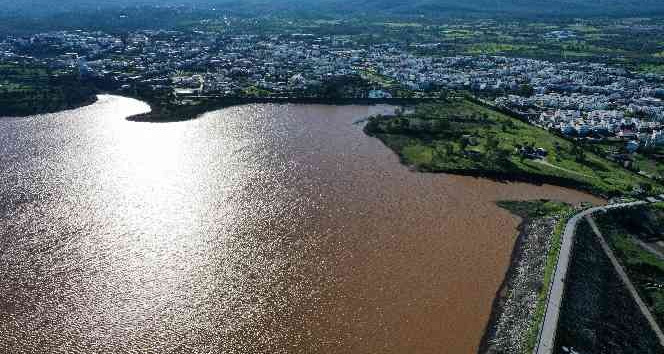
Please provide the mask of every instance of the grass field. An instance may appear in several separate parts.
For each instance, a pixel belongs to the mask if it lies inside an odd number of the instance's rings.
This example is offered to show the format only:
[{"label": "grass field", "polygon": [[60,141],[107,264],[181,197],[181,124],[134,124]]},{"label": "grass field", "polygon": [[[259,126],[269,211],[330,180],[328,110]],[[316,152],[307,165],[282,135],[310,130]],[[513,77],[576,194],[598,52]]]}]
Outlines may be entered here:
[{"label": "grass field", "polygon": [[480,44],[475,44],[469,47],[466,52],[473,55],[494,55],[520,51],[535,50],[539,48],[534,45],[515,44],[505,43],[478,43]]},{"label": "grass field", "polygon": [[[606,196],[630,194],[637,186],[649,184],[657,191],[661,190],[659,186],[653,186],[651,181],[595,154],[578,147],[573,143],[549,132],[465,99],[455,99],[444,103],[419,105],[412,114],[393,117],[377,117],[370,119],[365,129],[368,134],[375,136],[400,155],[403,162],[420,170],[439,172],[481,172],[547,177],[575,182],[575,186]],[[549,155],[540,161],[523,157],[516,150],[524,146],[547,149]]]}]

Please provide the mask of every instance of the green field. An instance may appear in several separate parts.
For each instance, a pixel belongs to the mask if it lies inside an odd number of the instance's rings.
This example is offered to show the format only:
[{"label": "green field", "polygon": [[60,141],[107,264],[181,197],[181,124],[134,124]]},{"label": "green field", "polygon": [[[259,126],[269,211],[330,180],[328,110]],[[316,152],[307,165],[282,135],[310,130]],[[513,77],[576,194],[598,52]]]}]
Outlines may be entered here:
[{"label": "green field", "polygon": [[[472,174],[501,175],[520,177],[542,177],[553,182],[559,181],[571,186],[585,189],[600,195],[609,196],[629,194],[638,186],[647,186],[660,190],[660,186],[653,186],[651,181],[549,132],[463,98],[456,98],[443,103],[418,105],[412,114],[389,117],[373,117],[364,129],[369,134],[377,137],[398,154],[404,163],[423,171],[468,173]],[[517,149],[526,146],[548,150],[548,156],[542,160],[527,158],[518,153]]]},{"label": "green field", "polygon": [[467,54],[476,55],[494,55],[503,54],[511,52],[534,50],[538,49],[538,47],[534,45],[517,44],[503,43],[479,43],[470,46],[466,51]]},{"label": "green field", "polygon": [[544,273],[544,277],[542,281],[542,287],[539,291],[537,305],[534,317],[525,340],[526,342],[527,353],[531,353],[536,346],[539,333],[546,311],[551,282],[554,275],[560,253],[562,242],[562,236],[566,225],[569,219],[572,218],[576,211],[568,206],[563,205],[556,208],[559,210],[552,210],[549,215],[558,215],[559,221],[556,225],[552,236],[551,245],[546,257]]}]

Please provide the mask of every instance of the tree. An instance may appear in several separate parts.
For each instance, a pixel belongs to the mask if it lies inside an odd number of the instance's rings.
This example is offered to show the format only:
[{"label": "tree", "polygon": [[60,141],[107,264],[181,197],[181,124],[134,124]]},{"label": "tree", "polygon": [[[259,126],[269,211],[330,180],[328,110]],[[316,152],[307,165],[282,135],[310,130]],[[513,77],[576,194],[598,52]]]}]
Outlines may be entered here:
[{"label": "tree", "polygon": [[447,142],[441,143],[440,142],[436,144],[435,148],[435,152],[437,156],[442,158],[444,157],[448,160],[452,158],[454,154],[454,147],[451,143]]},{"label": "tree", "polygon": [[499,141],[494,135],[490,135],[487,139],[486,144],[486,148],[487,152],[491,153],[493,151],[497,150],[499,146]]},{"label": "tree", "polygon": [[452,156],[454,153],[454,146],[452,144],[448,143],[446,143],[445,146],[446,153],[448,156]]},{"label": "tree", "polygon": [[460,147],[461,151],[465,151],[469,144],[469,143],[468,139],[463,138],[460,142]]},{"label": "tree", "polygon": [[652,194],[653,188],[652,184],[648,183],[641,183],[639,186],[642,193],[646,195]]},{"label": "tree", "polygon": [[578,162],[584,162],[586,161],[586,157],[584,149],[579,146],[575,144],[573,146],[572,144],[571,154],[576,158],[574,159]]},{"label": "tree", "polygon": [[500,164],[507,162],[509,159],[510,153],[507,149],[496,149],[493,155],[495,162],[499,163]]},{"label": "tree", "polygon": [[519,88],[518,94],[525,97],[529,97],[533,95],[534,93],[534,89],[531,85],[527,84],[522,84]]}]

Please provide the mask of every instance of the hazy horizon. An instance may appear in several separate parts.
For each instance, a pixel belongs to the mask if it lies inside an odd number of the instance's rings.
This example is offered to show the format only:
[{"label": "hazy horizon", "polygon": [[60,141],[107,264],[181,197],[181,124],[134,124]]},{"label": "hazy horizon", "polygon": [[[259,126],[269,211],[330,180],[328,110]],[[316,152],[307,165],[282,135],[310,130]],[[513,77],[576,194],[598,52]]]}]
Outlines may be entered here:
[{"label": "hazy horizon", "polygon": [[209,7],[218,6],[231,11],[238,10],[266,14],[272,11],[296,11],[346,14],[355,12],[362,13],[396,15],[431,15],[469,13],[477,13],[489,16],[493,14],[499,15],[530,16],[556,15],[563,16],[620,16],[625,17],[655,15],[664,12],[664,3],[658,0],[645,0],[641,1],[629,0],[559,0],[554,2],[539,0],[530,1],[522,0],[470,0],[466,1],[450,0],[388,0],[382,1],[370,0],[366,1],[348,0],[317,0],[313,1],[297,0],[253,0],[245,1],[223,0],[69,0],[56,3],[49,0],[28,0],[19,2],[7,0],[0,0],[0,7],[4,9],[0,14],[4,16],[48,15],[71,11],[82,11],[99,10],[147,5],[152,6],[164,5],[162,6],[183,5]]}]

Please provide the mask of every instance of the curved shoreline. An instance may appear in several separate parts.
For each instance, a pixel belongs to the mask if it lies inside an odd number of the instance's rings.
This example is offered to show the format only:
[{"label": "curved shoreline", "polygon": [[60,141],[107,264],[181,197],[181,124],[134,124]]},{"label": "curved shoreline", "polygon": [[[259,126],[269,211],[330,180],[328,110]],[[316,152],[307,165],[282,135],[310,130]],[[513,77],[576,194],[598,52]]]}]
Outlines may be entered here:
[{"label": "curved shoreline", "polygon": [[328,98],[237,98],[214,98],[207,102],[196,105],[185,105],[172,107],[164,107],[158,103],[154,103],[144,97],[136,96],[127,96],[145,102],[151,107],[151,111],[146,113],[130,116],[125,119],[133,122],[164,123],[186,121],[195,119],[208,112],[230,107],[249,104],[314,104],[337,105],[341,106],[350,105],[377,105],[381,104],[394,105],[414,105],[419,103],[432,102],[438,100],[437,98],[391,98],[387,99],[353,98],[342,98],[338,99]]},{"label": "curved shoreline", "polygon": [[75,104],[69,105],[63,109],[53,110],[36,110],[33,112],[22,114],[5,113],[0,110],[0,119],[7,118],[23,118],[38,115],[49,114],[53,114],[81,108],[89,106],[94,104],[99,101],[97,93],[91,97],[85,100]]},{"label": "curved shoreline", "polygon": [[[177,106],[174,111],[157,103],[153,103],[144,97],[130,95],[129,97],[140,100],[148,104],[152,108],[150,112],[134,115],[124,118],[128,121],[146,123],[158,123],[181,122],[196,119],[209,112],[230,107],[248,104],[304,104],[347,105],[377,105],[381,104],[396,105],[415,105],[419,103],[423,103],[440,101],[442,98],[385,98],[381,99],[355,98],[334,99],[329,98],[214,98],[200,105],[182,106]],[[524,172],[504,172],[492,170],[463,169],[443,170],[432,170],[424,168],[411,168],[419,172],[426,173],[442,173],[489,179],[500,182],[522,182],[537,185],[548,184],[578,190],[605,199],[617,196],[600,193],[589,184],[585,184],[570,178],[536,174]],[[407,165],[401,155],[397,154],[402,164]],[[365,134],[369,136],[375,136],[365,130]]]},{"label": "curved shoreline", "polygon": [[[162,128],[168,128],[165,130],[172,130],[177,131],[181,128],[186,128],[184,126],[180,127],[176,125],[170,127],[157,125],[143,125],[141,128],[141,125],[135,125],[121,120],[119,119],[127,114],[119,114],[113,110],[113,105],[107,105],[106,102],[105,96],[100,96],[100,101],[95,107],[100,107],[105,109],[109,111],[108,116],[121,123],[119,125],[125,128],[129,131],[133,129],[136,130],[148,130],[146,131],[154,130],[150,128],[154,128],[158,130]],[[488,307],[489,302],[493,301],[495,303],[495,295],[496,286],[500,284],[502,279],[503,284],[505,283],[504,279],[501,277],[505,274],[498,274],[494,277],[491,278],[495,280],[490,283],[494,285],[489,286],[487,291],[483,292],[488,296],[482,296],[483,300],[482,303],[486,304],[482,307]],[[398,166],[394,167],[402,174],[407,177],[409,173],[413,179],[417,176],[404,168],[402,163],[400,168],[397,159],[390,158],[390,153],[382,148],[383,146],[381,145],[379,150],[382,151],[381,156],[381,160],[388,158],[389,163],[393,166],[396,161]],[[349,131],[355,134],[356,139],[358,138],[361,140],[366,140],[366,137],[360,130],[361,127],[352,127],[348,124],[351,121],[348,119],[340,121],[341,126],[345,126],[345,130]],[[473,348],[469,347],[471,350],[474,349],[477,344],[477,340],[483,334],[478,332],[483,330],[486,323],[486,318],[483,318],[476,322],[477,326],[473,327],[476,329],[469,333],[475,333],[477,337],[472,339],[472,344]],[[512,223],[512,227],[508,227],[509,230],[505,230],[498,232],[494,229],[488,228],[488,230],[482,231],[490,236],[497,235],[495,236],[506,235],[513,235],[510,237],[514,237],[514,230],[517,223]],[[501,252],[503,261],[507,261],[507,254],[511,252],[512,256],[514,252],[513,245],[509,245],[509,241],[508,244],[504,249],[505,252]],[[359,113],[361,115],[366,113],[367,109],[365,106],[357,106],[356,108],[348,107],[346,108],[352,109],[355,113],[356,116]],[[465,175],[470,175],[485,178],[489,178],[486,173],[482,173],[477,171],[471,171]],[[338,110],[344,111],[347,109],[338,109],[335,107],[331,107],[331,108],[320,110],[324,114],[327,112],[334,112]],[[499,190],[503,188],[508,188],[521,189],[521,187],[515,186],[501,186],[491,187]],[[146,105],[144,100],[141,106],[141,110],[135,110],[132,112],[144,112],[148,109]],[[298,110],[301,108],[307,106],[300,106],[298,109],[297,105],[287,109],[286,105],[281,107],[285,110]],[[473,183],[472,179],[467,179],[470,181],[469,185],[474,185],[478,183],[483,184],[485,183],[480,181],[482,180],[476,179]],[[200,123],[211,123],[207,116],[203,119],[201,119]],[[502,176],[507,178],[501,178],[495,177],[495,179],[502,180],[514,180],[508,176]],[[393,186],[399,187],[399,180],[394,181],[398,183],[392,183]],[[72,119],[72,125],[75,126],[77,125],[76,119]],[[444,180],[445,176],[437,176],[432,179],[440,179],[440,177]],[[242,122],[243,118],[242,115],[239,115],[238,121]],[[94,132],[103,129],[95,128],[90,130]],[[461,193],[458,193],[462,199],[465,192],[461,191]],[[330,125],[330,127],[338,126],[340,123],[335,123],[337,124]],[[216,117],[223,117],[223,114],[217,114]],[[365,162],[364,166],[369,166],[369,167],[373,169],[370,164],[368,165]],[[491,201],[495,199],[486,200],[488,205]],[[422,172],[427,172],[432,173],[435,171],[419,171]],[[456,174],[462,175],[463,170]],[[132,99],[128,99],[124,101],[133,101]],[[319,115],[318,117],[325,117],[325,115]],[[87,112],[88,108],[81,111]],[[345,223],[342,219],[339,223]],[[504,269],[500,269],[500,271],[495,273],[499,273]],[[358,104],[356,102],[348,104]],[[315,113],[312,117],[316,118]],[[96,123],[93,122],[93,128]],[[133,104],[137,102],[129,102]],[[335,102],[336,104],[340,104],[339,102]],[[364,160],[370,162],[372,160]],[[383,189],[388,191],[391,189]],[[552,194],[556,194],[555,190]],[[300,127],[303,126],[300,122]],[[507,270],[511,269],[511,267],[506,269]],[[462,180],[466,178],[459,178]],[[54,118],[52,117],[45,117],[48,118]],[[114,100],[108,100],[112,102]],[[439,257],[436,254],[435,257]],[[378,166],[380,164],[375,164]]]},{"label": "curved shoreline", "polygon": [[[478,353],[488,353],[491,348],[491,336],[495,334],[496,328],[506,308],[507,295],[513,287],[519,264],[527,257],[525,251],[529,237],[527,228],[538,219],[522,217],[522,221],[517,227],[517,236],[510,255],[509,265],[492,301],[490,316],[486,324],[477,348]],[[370,105],[381,104],[414,104],[418,101],[387,99],[376,100],[362,99],[334,100],[319,99],[231,99],[217,102],[212,106],[197,107],[197,115],[176,118],[172,115],[167,115],[165,120],[163,112],[155,111],[128,117],[127,120],[137,122],[175,122],[196,119],[207,112],[237,105],[263,103],[290,104],[320,104],[343,105],[366,104]],[[417,173],[448,174],[487,179],[503,183],[512,182],[522,182],[537,185],[547,184],[574,189],[604,198],[611,197],[602,194],[592,188],[592,186],[583,184],[576,180],[558,177],[519,172],[518,173],[471,169],[463,169],[443,171],[430,170],[425,168],[416,168],[411,165],[411,169]],[[407,165],[398,153],[401,165]]]},{"label": "curved shoreline", "polygon": [[[380,99],[358,98],[339,99],[317,98],[232,98],[216,99],[203,105],[179,106],[177,111],[173,112],[149,101],[144,98],[128,96],[146,102],[151,108],[150,112],[130,116],[125,118],[128,121],[144,123],[160,123],[179,122],[192,120],[212,111],[247,104],[304,104],[347,105],[377,105],[381,104],[396,105],[414,105],[420,103],[441,101],[437,98],[390,98]],[[499,182],[522,182],[537,185],[548,184],[578,190],[602,198],[607,199],[616,195],[607,195],[600,193],[590,185],[581,183],[576,180],[568,178],[520,172],[505,172],[490,170],[464,169],[457,169],[440,171],[423,168],[416,168],[410,168],[422,173],[438,173],[490,179]],[[407,165],[401,155],[397,154],[402,164]],[[375,136],[365,130],[365,134],[369,136]]]},{"label": "curved shoreline", "polygon": [[[125,95],[109,92],[102,92],[87,101],[63,110],[19,116],[7,116],[7,118],[26,117],[33,115],[56,113],[89,106],[97,102],[99,95],[105,94],[136,99],[149,105],[151,111],[125,117],[127,121],[149,123],[158,123],[181,122],[196,119],[208,112],[235,106],[250,104],[264,104],[268,103],[281,104],[319,104],[344,106],[345,105],[377,105],[381,104],[396,105],[413,105],[426,102],[440,101],[440,98],[388,98],[380,99],[358,98],[339,99],[319,98],[233,98],[215,99],[211,102],[202,105],[180,106],[181,111],[171,112],[143,97],[132,95]],[[614,196],[599,193],[589,185],[567,178],[520,172],[504,172],[492,170],[465,169],[435,170],[419,167],[409,166],[413,170],[421,173],[448,174],[488,179],[499,182],[522,182],[537,185],[548,184],[582,191],[598,197],[607,199]],[[408,166],[401,155],[397,153],[402,164]],[[365,134],[372,137],[376,136],[365,130]],[[4,118],[1,114],[0,118]]]},{"label": "curved shoreline", "polygon": [[605,195],[592,188],[593,187],[575,180],[561,177],[534,174],[522,172],[505,172],[489,170],[465,169],[456,169],[440,171],[436,170],[432,170],[411,166],[411,170],[421,173],[444,174],[448,174],[479,178],[483,178],[502,183],[517,182],[521,182],[536,185],[548,184],[560,187],[568,188],[587,193],[594,196],[604,199],[608,199],[616,195]]}]

